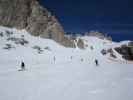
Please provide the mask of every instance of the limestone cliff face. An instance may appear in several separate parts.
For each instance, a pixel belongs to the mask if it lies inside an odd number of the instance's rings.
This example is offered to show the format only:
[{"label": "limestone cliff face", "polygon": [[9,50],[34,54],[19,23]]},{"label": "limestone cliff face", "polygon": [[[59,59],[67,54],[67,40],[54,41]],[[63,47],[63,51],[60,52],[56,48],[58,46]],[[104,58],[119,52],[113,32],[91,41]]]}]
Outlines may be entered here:
[{"label": "limestone cliff face", "polygon": [[33,35],[37,36],[41,36],[45,38],[50,38],[58,42],[61,42],[64,38],[64,32],[62,27],[56,18],[49,13],[47,9],[41,6],[40,5],[38,1],[39,0],[0,0],[0,25],[10,27],[14,27],[20,29],[25,29]]}]

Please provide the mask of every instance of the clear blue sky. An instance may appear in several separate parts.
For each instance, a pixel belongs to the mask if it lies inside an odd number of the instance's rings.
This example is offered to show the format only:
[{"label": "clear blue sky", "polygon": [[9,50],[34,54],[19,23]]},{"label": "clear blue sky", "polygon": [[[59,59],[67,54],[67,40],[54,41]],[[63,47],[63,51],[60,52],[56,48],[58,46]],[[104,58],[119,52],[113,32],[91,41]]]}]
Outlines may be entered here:
[{"label": "clear blue sky", "polygon": [[106,33],[112,36],[115,41],[126,40],[126,39],[131,40],[133,40],[133,0],[40,0],[40,3],[52,12],[52,14],[56,15],[56,16],[64,28],[65,31],[68,32],[84,32],[92,30],[98,30],[98,31]]}]

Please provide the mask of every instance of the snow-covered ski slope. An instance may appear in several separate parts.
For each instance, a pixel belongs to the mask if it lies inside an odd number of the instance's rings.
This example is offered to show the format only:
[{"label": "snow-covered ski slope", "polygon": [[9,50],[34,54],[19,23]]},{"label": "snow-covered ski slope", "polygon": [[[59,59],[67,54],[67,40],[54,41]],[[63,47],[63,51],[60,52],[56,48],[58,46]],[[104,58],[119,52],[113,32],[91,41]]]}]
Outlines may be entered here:
[{"label": "snow-covered ski slope", "polygon": [[[100,53],[103,48],[112,48],[128,42],[128,41],[120,43],[116,43],[105,40],[102,40],[95,37],[81,37],[84,41],[87,46],[85,50],[69,48],[66,48],[58,44],[52,40],[47,39],[43,39],[39,37],[34,37],[29,34],[23,30],[20,31],[15,29],[9,29],[4,27],[0,27],[0,100],[132,100],[133,98],[133,62],[128,62],[122,59],[116,52],[116,56],[119,57],[117,60],[112,59],[108,56],[104,56]],[[17,71],[20,69],[20,65],[21,61],[24,61],[26,65],[26,71]],[[94,62],[95,59],[98,59],[99,63],[99,66],[96,66]],[[18,43],[23,40],[29,41],[25,44]],[[34,49],[39,47],[41,49]],[[93,51],[91,47],[91,46],[93,46]]]}]

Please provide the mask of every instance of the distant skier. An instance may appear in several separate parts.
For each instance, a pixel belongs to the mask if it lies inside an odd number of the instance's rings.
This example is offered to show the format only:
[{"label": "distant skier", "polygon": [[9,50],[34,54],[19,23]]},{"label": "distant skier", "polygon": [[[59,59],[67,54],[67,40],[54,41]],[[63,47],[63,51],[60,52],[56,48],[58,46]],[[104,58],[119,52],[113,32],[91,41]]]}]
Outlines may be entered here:
[{"label": "distant skier", "polygon": [[81,62],[85,61],[83,60],[85,59],[81,58]]},{"label": "distant skier", "polygon": [[56,59],[55,55],[54,58],[54,64],[56,60]]},{"label": "distant skier", "polygon": [[22,60],[21,65],[21,70],[25,70],[25,64]]},{"label": "distant skier", "polygon": [[71,55],[70,59],[72,60],[73,57]]},{"label": "distant skier", "polygon": [[97,59],[95,59],[95,63],[97,67],[99,64]]}]

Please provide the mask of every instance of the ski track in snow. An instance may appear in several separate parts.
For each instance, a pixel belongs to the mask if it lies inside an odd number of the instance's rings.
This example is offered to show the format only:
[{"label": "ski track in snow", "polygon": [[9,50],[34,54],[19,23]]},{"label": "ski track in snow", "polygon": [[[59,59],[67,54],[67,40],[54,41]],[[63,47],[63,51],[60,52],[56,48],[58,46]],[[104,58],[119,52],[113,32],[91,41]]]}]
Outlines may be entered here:
[{"label": "ski track in snow", "polygon": [[[133,82],[133,69],[132,64],[126,64],[120,59],[116,62],[109,59],[101,55],[100,51],[103,46],[103,41],[108,42],[109,41],[102,40],[92,37],[88,38],[86,37],[82,38],[88,41],[89,46],[93,45],[95,49],[91,51],[89,47],[85,50],[65,48],[48,39],[35,38],[31,36],[23,31],[25,38],[31,42],[27,47],[23,47],[19,46],[15,49],[9,50],[2,50],[3,46],[7,41],[3,38],[0,37],[0,52],[0,100],[132,100],[133,96],[133,90],[132,86]],[[52,51],[48,51],[44,50],[43,54],[37,54],[35,50],[31,49],[34,44],[42,46],[40,47],[45,47],[45,45],[50,47]],[[20,63],[23,59],[27,67],[25,71],[18,71],[20,68]],[[99,66],[96,66],[94,62],[95,58],[99,60]],[[13,31],[6,28],[1,27],[0,29],[1,31],[8,30]],[[54,55],[56,58],[55,63],[53,59]],[[16,33],[21,32],[13,29]],[[21,37],[17,34],[15,34],[16,37]],[[71,60],[70,56],[73,56],[72,60]],[[83,58],[83,61],[80,60]]]}]

